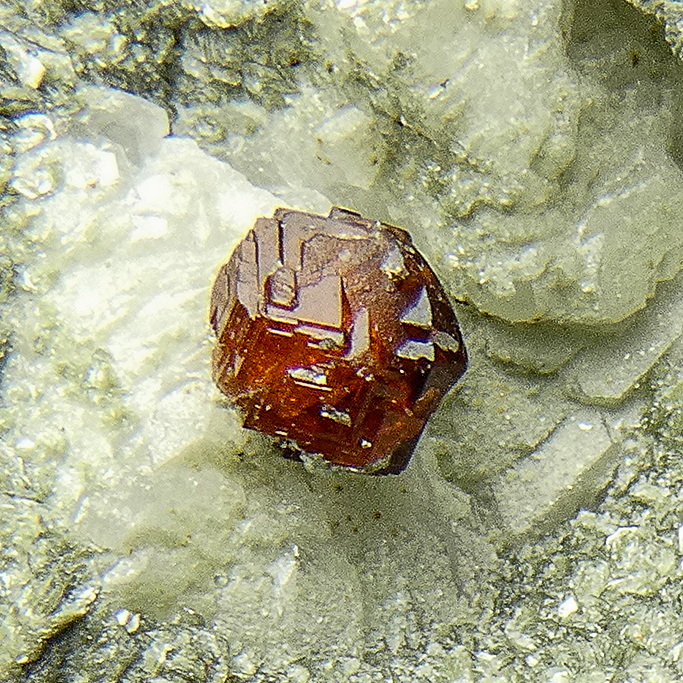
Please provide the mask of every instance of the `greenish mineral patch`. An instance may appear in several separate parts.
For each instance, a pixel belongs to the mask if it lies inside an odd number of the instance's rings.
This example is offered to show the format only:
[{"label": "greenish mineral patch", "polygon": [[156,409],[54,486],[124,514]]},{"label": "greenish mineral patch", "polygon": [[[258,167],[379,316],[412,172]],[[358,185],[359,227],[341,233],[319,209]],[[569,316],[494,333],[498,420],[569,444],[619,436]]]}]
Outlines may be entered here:
[{"label": "greenish mineral patch", "polygon": [[[680,295],[683,258],[680,13],[676,2],[474,0],[301,2],[53,0],[36,3],[4,3],[0,10],[0,609],[0,669],[7,680],[33,683],[59,680],[368,682],[388,678],[402,683],[533,682],[680,681],[683,670],[681,629],[683,362]],[[284,204],[321,213],[335,203],[408,228],[457,304],[472,365],[457,391],[446,399],[402,477],[371,478],[336,472],[313,473],[282,457],[270,440],[240,429],[239,416],[220,397],[210,381],[207,297],[214,271],[257,218]]]},{"label": "greenish mineral patch", "polygon": [[674,53],[680,58],[682,46],[683,20],[683,12],[679,3],[674,0],[626,0],[631,4],[647,13],[655,15],[664,25],[666,38]]},{"label": "greenish mineral patch", "polygon": [[296,72],[312,59],[311,25],[296,2],[257,3],[97,3],[90,11],[78,12],[66,8],[58,22],[58,33],[73,56],[75,70],[81,78],[112,85],[152,99],[173,111],[177,106],[190,104],[217,107],[235,99],[247,97],[269,108],[283,106],[285,97],[298,91]]}]

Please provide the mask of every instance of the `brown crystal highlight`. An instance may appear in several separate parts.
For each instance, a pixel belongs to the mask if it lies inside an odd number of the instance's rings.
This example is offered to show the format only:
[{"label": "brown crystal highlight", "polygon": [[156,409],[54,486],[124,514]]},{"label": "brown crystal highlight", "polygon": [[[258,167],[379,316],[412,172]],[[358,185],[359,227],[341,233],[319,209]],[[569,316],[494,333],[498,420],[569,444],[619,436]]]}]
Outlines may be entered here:
[{"label": "brown crystal highlight", "polygon": [[216,276],[211,298],[210,321],[219,341],[213,351],[213,376],[220,390],[241,408],[245,426],[283,439],[299,453],[316,454],[333,465],[373,474],[399,473],[407,465],[427,421],[447,391],[459,380],[467,366],[467,357],[456,316],[440,283],[404,230],[334,207],[327,217],[281,208],[270,218],[260,218]]}]

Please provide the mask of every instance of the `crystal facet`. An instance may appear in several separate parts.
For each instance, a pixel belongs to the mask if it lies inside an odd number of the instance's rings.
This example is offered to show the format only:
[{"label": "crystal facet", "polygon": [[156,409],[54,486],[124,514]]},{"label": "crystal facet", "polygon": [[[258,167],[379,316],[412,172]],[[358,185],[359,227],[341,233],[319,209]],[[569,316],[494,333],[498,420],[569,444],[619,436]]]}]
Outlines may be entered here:
[{"label": "crystal facet", "polygon": [[213,352],[213,375],[218,387],[242,409],[245,426],[286,440],[300,454],[309,453],[337,466],[375,474],[398,473],[405,468],[430,414],[467,368],[467,357],[455,314],[440,283],[404,230],[334,207],[327,217],[281,208],[270,218],[260,218],[218,273],[211,296],[210,321],[219,341]]}]

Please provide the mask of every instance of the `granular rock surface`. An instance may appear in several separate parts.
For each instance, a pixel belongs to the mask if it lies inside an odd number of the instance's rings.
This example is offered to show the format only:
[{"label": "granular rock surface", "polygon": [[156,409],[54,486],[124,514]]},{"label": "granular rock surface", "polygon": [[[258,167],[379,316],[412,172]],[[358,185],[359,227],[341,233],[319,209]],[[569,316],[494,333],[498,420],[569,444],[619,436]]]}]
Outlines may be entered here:
[{"label": "granular rock surface", "polygon": [[[681,65],[669,45],[675,45],[675,3],[640,3],[650,14],[623,0],[515,0],[287,2],[94,2],[82,6],[51,0],[0,7],[0,372],[1,485],[0,670],[10,681],[191,680],[403,682],[681,680],[681,413]],[[278,206],[323,216],[338,205],[407,229],[454,304],[470,360],[467,372],[432,417],[404,471],[398,477],[371,477],[351,472],[312,471],[281,456],[268,438],[242,428],[239,416],[212,383],[210,357],[214,341],[207,317],[212,278],[259,217],[271,216]]]}]

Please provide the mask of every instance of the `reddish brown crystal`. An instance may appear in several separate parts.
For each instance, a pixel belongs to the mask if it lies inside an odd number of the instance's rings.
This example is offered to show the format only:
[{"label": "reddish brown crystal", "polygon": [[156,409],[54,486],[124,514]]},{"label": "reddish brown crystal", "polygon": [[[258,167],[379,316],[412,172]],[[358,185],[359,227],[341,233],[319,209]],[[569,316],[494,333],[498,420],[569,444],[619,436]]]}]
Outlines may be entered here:
[{"label": "reddish brown crystal", "polygon": [[304,453],[318,454],[329,463],[370,473],[398,473],[405,468],[430,414],[466,369],[467,357],[455,314],[436,276],[413,246],[409,234],[400,228],[363,218],[358,214],[334,207],[326,217],[280,208],[272,218],[260,218],[218,273],[211,296],[210,319],[219,341],[213,352],[213,376],[219,388],[243,410],[245,426],[282,438]]}]

